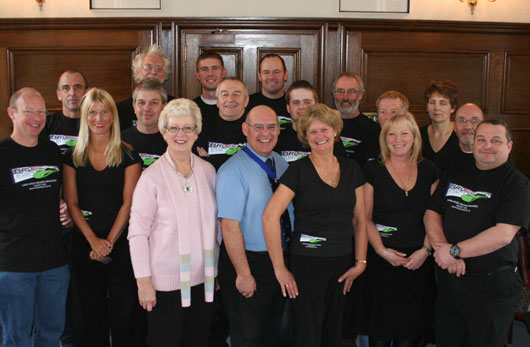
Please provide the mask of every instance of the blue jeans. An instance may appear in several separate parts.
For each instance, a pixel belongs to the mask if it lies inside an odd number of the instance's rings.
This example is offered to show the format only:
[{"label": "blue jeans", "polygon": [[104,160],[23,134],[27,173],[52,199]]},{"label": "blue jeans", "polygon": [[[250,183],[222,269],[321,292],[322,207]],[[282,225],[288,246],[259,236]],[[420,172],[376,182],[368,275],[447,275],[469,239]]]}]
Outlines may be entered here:
[{"label": "blue jeans", "polygon": [[65,307],[66,296],[69,282],[69,271],[68,264],[57,268],[41,272],[0,272],[0,322],[3,332],[3,347],[28,347],[32,346],[45,347],[59,347],[59,339],[64,329]]}]

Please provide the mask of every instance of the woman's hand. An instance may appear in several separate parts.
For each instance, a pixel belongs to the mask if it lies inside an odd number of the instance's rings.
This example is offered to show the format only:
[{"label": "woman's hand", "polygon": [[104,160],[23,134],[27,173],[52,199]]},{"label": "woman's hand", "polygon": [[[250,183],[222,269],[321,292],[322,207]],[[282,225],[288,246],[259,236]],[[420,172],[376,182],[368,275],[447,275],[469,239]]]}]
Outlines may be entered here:
[{"label": "woman's hand", "polygon": [[399,252],[393,249],[389,248],[385,248],[379,255],[393,266],[401,266],[405,265],[408,261],[409,260],[405,257],[407,256],[405,253]]},{"label": "woman's hand", "polygon": [[137,280],[138,292],[138,296],[139,302],[143,309],[147,310],[148,312],[152,312],[152,308],[156,306],[156,293],[149,276],[144,278],[138,278]]},{"label": "woman's hand", "polygon": [[421,267],[427,258],[428,256],[426,249],[422,248],[420,248],[411,254],[408,258],[407,264],[402,265],[406,268],[410,270],[415,270]]},{"label": "woman's hand", "polygon": [[112,245],[108,240],[96,237],[88,241],[95,255],[95,258],[101,258],[108,255],[112,252],[113,247]]},{"label": "woman's hand", "polygon": [[275,275],[279,283],[284,297],[289,296],[289,298],[294,299],[299,295],[297,285],[295,279],[293,275],[288,269],[284,267],[278,270],[275,270]]},{"label": "woman's hand", "polygon": [[347,270],[339,279],[338,282],[341,283],[344,281],[344,287],[343,292],[344,296],[347,292],[351,291],[350,290],[354,280],[360,276],[365,270],[366,269],[366,265],[365,263],[357,262],[356,265]]}]

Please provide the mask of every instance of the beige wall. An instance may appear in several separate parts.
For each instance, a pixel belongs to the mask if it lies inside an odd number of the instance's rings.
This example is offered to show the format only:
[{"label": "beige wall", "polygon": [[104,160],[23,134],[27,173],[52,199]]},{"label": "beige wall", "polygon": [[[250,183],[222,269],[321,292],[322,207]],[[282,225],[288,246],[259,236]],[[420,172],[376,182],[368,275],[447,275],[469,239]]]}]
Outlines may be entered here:
[{"label": "beige wall", "polygon": [[423,20],[452,20],[498,22],[515,22],[530,23],[530,0],[498,0],[494,3],[484,0],[480,0],[472,16],[466,3],[455,0],[410,0],[410,14],[385,14],[339,13],[339,0],[205,0],[161,0],[163,10],[137,11],[125,11],[119,10],[109,11],[97,10],[92,12],[89,8],[89,0],[46,0],[41,12],[35,0],[0,0],[0,18],[33,18],[76,17],[326,17],[349,18],[377,18]]}]

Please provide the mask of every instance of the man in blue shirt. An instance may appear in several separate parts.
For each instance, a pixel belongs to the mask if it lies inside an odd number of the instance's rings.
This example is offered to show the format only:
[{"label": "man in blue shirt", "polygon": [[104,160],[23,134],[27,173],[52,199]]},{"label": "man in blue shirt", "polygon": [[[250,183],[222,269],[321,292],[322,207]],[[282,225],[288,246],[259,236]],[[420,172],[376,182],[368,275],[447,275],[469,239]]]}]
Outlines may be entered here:
[{"label": "man in blue shirt", "polygon": [[219,281],[221,288],[221,293],[229,321],[232,346],[276,346],[278,342],[281,318],[284,309],[285,299],[281,293],[281,289],[276,280],[272,264],[268,255],[261,222],[262,214],[273,192],[270,179],[271,171],[279,177],[287,169],[287,162],[278,154],[272,151],[276,144],[280,130],[278,120],[274,111],[267,106],[260,105],[251,110],[242,126],[242,130],[247,139],[247,147],[236,154],[221,166],[217,175],[216,188],[218,207],[218,216],[221,220],[221,226],[223,233],[223,243],[219,263]]}]

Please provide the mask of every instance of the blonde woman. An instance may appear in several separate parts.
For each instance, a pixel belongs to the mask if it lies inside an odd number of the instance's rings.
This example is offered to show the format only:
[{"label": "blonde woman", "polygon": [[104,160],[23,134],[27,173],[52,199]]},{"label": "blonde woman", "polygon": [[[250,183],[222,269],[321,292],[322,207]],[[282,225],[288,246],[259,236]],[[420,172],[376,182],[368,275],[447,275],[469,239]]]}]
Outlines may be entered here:
[{"label": "blonde woman", "polygon": [[363,307],[358,325],[362,332],[369,334],[370,346],[381,347],[406,347],[421,346],[422,335],[432,326],[432,313],[434,296],[433,261],[431,255],[431,246],[425,232],[423,218],[428,202],[438,183],[439,172],[429,160],[420,160],[422,144],[420,132],[414,118],[410,113],[392,115],[385,123],[380,135],[381,161],[368,163],[364,169],[364,175],[367,182],[364,189],[368,237],[371,246],[368,251],[368,267],[362,282],[362,294],[360,302]]},{"label": "blonde woman", "polygon": [[91,88],[81,100],[81,115],[79,136],[73,152],[65,160],[63,177],[66,202],[75,225],[70,248],[72,287],[72,296],[74,312],[74,338],[77,346],[109,346],[109,328],[111,333],[113,347],[142,345],[141,338],[136,336],[142,329],[136,327],[141,313],[136,296],[136,289],[126,237],[133,192],[141,171],[140,159],[127,144],[121,142],[118,116],[114,101],[110,94],[102,89]]},{"label": "blonde woman", "polygon": [[[321,103],[307,107],[297,121],[296,129],[299,140],[312,151],[309,155],[292,163],[280,179],[280,184],[268,204],[263,215],[263,227],[269,255],[273,264],[276,278],[284,295],[292,299],[295,332],[294,345],[298,347],[325,346],[340,346],[342,335],[342,322],[345,294],[350,291],[353,282],[366,269],[367,238],[363,194],[364,179],[357,163],[349,159],[335,156],[333,150],[342,129],[342,121],[338,112]],[[292,200],[294,206],[295,226],[289,251],[290,271],[285,264],[281,244],[280,217]]]},{"label": "blonde woman", "polygon": [[207,346],[213,309],[214,279],[217,266],[218,245],[217,240],[217,206],[215,196],[215,169],[211,164],[190,152],[202,127],[200,110],[193,101],[186,99],[176,99],[167,104],[159,118],[158,127],[168,145],[167,151],[143,173],[134,194],[129,239],[132,261],[137,282],[140,305],[147,311],[149,331],[148,338],[150,347],[180,346],[198,347]]}]

